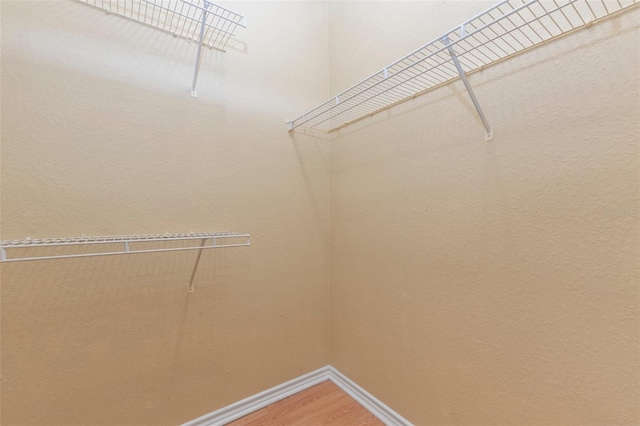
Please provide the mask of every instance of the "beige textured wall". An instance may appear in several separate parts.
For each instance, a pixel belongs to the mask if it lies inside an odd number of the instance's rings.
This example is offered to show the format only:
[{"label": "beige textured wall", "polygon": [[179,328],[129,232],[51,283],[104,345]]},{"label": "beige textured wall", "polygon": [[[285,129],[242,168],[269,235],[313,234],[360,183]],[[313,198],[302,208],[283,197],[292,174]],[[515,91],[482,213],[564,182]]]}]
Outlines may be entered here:
[{"label": "beige textured wall", "polygon": [[70,1],[2,2],[2,239],[11,238],[196,231],[236,231],[252,233],[252,247],[204,251],[195,282],[195,294],[185,294],[196,252],[178,252],[2,265],[2,425],[161,425],[186,421],[329,363],[328,220],[328,152],[326,143],[300,135],[294,142],[286,132],[284,121],[327,96],[327,3],[318,2],[243,2],[224,3],[249,17],[249,28],[240,31],[226,53],[206,51],[198,87],[199,99],[189,96],[196,45]]},{"label": "beige textured wall", "polygon": [[[460,82],[340,130],[331,146],[332,365],[417,425],[607,425],[640,423],[639,282],[639,166],[640,10],[636,9],[469,77],[495,132],[494,142],[483,142],[483,129]],[[364,2],[334,2],[331,7],[332,89],[344,89],[486,6],[471,2]],[[606,216],[608,211],[633,210],[632,216]],[[353,28],[333,25],[337,22],[352,22]]]},{"label": "beige textured wall", "polygon": [[[226,54],[206,51],[197,100],[188,96],[195,46],[71,2],[2,2],[2,137],[0,238],[213,230],[234,230],[252,233],[252,247],[204,252],[193,295],[185,293],[195,254],[186,252],[2,265],[2,424],[178,424],[330,362],[415,424],[633,424],[639,422],[639,217],[606,214],[639,209],[639,79],[638,10],[610,20],[470,77],[496,133],[492,143],[482,141],[482,129],[461,85],[454,84],[349,127],[326,139],[284,132],[283,122],[357,81],[487,6],[486,2],[227,2],[250,19]],[[331,212],[331,249],[329,258],[329,208]]]}]

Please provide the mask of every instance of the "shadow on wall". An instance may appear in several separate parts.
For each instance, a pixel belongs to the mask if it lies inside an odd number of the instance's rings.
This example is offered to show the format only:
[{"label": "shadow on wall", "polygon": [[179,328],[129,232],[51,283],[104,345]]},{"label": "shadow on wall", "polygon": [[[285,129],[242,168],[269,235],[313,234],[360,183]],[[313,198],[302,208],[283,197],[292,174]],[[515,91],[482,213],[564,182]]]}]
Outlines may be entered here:
[{"label": "shadow on wall", "polygon": [[[621,15],[612,15],[590,28],[583,28],[563,38],[563,43],[544,43],[523,54],[500,61],[501,67],[492,67],[469,74],[471,84],[489,121],[494,128],[494,140],[490,142],[483,141],[484,130],[481,121],[460,80],[423,93],[397,105],[332,132],[326,133],[301,127],[293,131],[298,134],[323,135],[334,143],[343,145],[348,141],[349,149],[359,149],[360,155],[350,165],[350,169],[379,165],[395,160],[409,160],[419,155],[448,151],[453,147],[476,143],[488,148],[503,141],[514,134],[505,134],[505,129],[521,129],[532,134],[540,134],[542,127],[531,124],[531,117],[540,115],[535,111],[546,108],[545,99],[554,98],[553,84],[564,85],[561,75],[555,80],[549,80],[548,69],[557,61],[570,56],[588,62],[590,58],[582,55],[597,45],[622,35],[637,31],[640,26],[635,20],[613,19]],[[499,104],[492,104],[499,96],[483,96],[483,90],[493,90],[500,82],[531,71],[539,72],[541,80],[548,80],[552,83],[544,87],[522,86],[522,91],[501,94]],[[367,150],[368,138],[355,136],[377,131],[384,135],[388,133],[389,144],[384,146],[377,145]],[[470,141],[460,137],[462,129],[471,125],[477,127],[477,139]],[[465,110],[454,113],[438,114],[445,104],[451,105],[452,99]],[[417,123],[403,128],[381,126],[384,122],[394,118],[399,119],[406,123]],[[503,109],[501,104],[511,104],[507,115],[495,116],[492,111]],[[586,41],[581,35],[599,30],[600,37]],[[438,124],[427,130],[420,123],[425,118]],[[540,90],[546,90],[549,97],[540,96]],[[340,170],[340,163],[332,164],[334,170]],[[416,144],[418,138],[422,143]]]},{"label": "shadow on wall", "polygon": [[[329,175],[330,171],[329,162],[329,141],[326,135],[313,135],[313,132],[308,132],[304,134],[293,132],[289,132],[289,136],[294,146],[297,158],[307,191],[312,201],[318,226],[324,229],[329,226],[329,202],[328,198],[329,192]],[[323,176],[325,179],[318,179],[318,176]]]},{"label": "shadow on wall", "polygon": [[[75,424],[98,418],[102,424],[163,423],[184,420],[171,418],[172,408],[179,404],[188,405],[189,394],[184,392],[188,385],[197,386],[209,381],[222,381],[225,375],[223,364],[199,363],[197,372],[192,371],[191,364],[205,358],[224,358],[224,337],[238,332],[232,325],[234,312],[230,307],[230,284],[241,290],[250,272],[246,251],[226,249],[204,250],[195,281],[195,292],[187,294],[187,286],[196,253],[177,252],[112,256],[1,264],[2,292],[2,331],[3,423],[16,425],[15,419],[32,424]],[[73,406],[78,410],[70,414],[54,407]]]},{"label": "shadow on wall", "polygon": [[[66,68],[70,67],[100,74],[110,79],[117,78],[130,82],[136,81],[143,86],[149,85],[147,80],[161,78],[166,81],[163,85],[175,86],[177,81],[191,81],[196,59],[197,44],[115,14],[109,14],[82,1],[76,0],[72,2],[39,2],[34,7],[47,9],[47,19],[38,21],[39,31],[21,39],[22,49],[37,51],[36,57],[42,57],[52,63],[60,62]],[[222,74],[225,68],[223,50],[204,48],[200,68],[202,73]],[[235,52],[246,54],[248,50],[247,43],[237,38],[232,38],[227,47]],[[144,61],[148,62],[155,57],[162,60],[155,60],[152,71]],[[30,18],[26,13],[15,17],[16,21]],[[69,55],[75,51],[83,54]],[[62,27],[59,22],[67,22]]]},{"label": "shadow on wall", "polygon": [[[496,61],[491,65],[503,64],[499,67],[490,66],[466,74],[471,77],[471,85],[476,91],[510,76],[515,76],[529,70],[532,66],[550,63],[562,59],[569,53],[584,52],[603,42],[621,35],[637,31],[640,25],[632,20],[626,20],[614,19],[620,14],[612,14],[599,22],[593,27],[579,29],[573,32],[563,39],[563,43],[554,43],[549,45],[554,39],[548,40],[529,49],[524,50],[517,55]],[[482,123],[460,80],[456,78],[455,82],[447,83],[417,94],[400,103],[382,110],[375,114],[366,116],[329,134],[336,138],[358,132],[368,127],[373,126],[392,117],[400,116],[439,102],[452,96],[456,97],[467,112],[465,120],[472,119],[478,124],[480,138],[483,131]],[[596,40],[584,41],[581,35],[587,31],[593,31],[597,29],[603,35]],[[449,91],[449,95],[444,94],[445,88]],[[298,133],[301,128],[294,130]],[[484,105],[480,97],[480,104]],[[540,54],[534,54],[537,50]]]}]

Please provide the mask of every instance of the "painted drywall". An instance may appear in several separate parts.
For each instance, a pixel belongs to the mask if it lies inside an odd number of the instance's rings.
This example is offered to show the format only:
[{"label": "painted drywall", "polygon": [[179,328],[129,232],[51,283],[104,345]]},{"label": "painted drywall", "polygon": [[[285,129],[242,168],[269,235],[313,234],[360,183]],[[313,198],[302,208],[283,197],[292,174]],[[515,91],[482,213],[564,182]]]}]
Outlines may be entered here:
[{"label": "painted drywall", "polygon": [[204,252],[191,296],[185,292],[195,255],[187,252],[2,265],[2,424],[177,424],[330,363],[415,424],[638,424],[638,281],[638,119],[638,11],[627,13],[471,76],[471,80],[495,130],[495,141],[484,143],[480,124],[460,84],[448,86],[325,137],[299,131],[287,136],[282,121],[306,110],[488,6],[481,2],[231,2],[226,4],[249,17],[249,29],[240,31],[227,53],[206,52],[196,100],[188,96],[195,46],[72,2],[0,2],[2,34],[0,238],[223,230],[251,232],[252,247]]},{"label": "painted drywall", "polygon": [[225,53],[205,50],[196,100],[189,95],[196,45],[72,1],[2,2],[2,183],[1,239],[203,231],[238,231],[252,234],[251,247],[204,251],[195,279],[195,293],[185,292],[197,253],[177,252],[7,264],[2,264],[2,425],[154,425],[182,423],[329,363],[328,230],[328,152],[326,142],[301,135],[291,139],[283,121],[327,96],[327,3],[318,2],[232,2],[223,4],[247,16],[249,27],[238,31]]},{"label": "painted drywall", "polygon": [[[332,365],[416,425],[628,425],[640,423],[639,272],[640,247],[639,156],[640,10],[635,9],[470,76],[470,80],[494,130],[495,140],[484,142],[483,129],[461,83],[455,83],[336,132],[331,148],[331,208]],[[457,24],[486,6],[471,2],[331,2],[331,89],[342,90]]]}]

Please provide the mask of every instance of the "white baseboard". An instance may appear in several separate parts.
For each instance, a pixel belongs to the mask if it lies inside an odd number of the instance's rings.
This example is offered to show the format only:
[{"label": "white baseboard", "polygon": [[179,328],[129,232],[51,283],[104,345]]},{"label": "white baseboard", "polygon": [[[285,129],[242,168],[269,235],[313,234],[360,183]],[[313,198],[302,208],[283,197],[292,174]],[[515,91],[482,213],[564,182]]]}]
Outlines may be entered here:
[{"label": "white baseboard", "polygon": [[358,385],[331,366],[327,366],[330,372],[330,379],[339,387],[353,398],[384,423],[389,426],[412,426],[411,423]]},{"label": "white baseboard", "polygon": [[183,424],[182,426],[222,426],[267,406],[329,379],[388,426],[413,426],[408,421],[331,366],[326,366],[237,402],[207,414]]},{"label": "white baseboard", "polygon": [[202,416],[186,423],[181,426],[221,426],[267,406],[297,393],[329,379],[329,367],[326,366],[254,395],[232,404]]}]

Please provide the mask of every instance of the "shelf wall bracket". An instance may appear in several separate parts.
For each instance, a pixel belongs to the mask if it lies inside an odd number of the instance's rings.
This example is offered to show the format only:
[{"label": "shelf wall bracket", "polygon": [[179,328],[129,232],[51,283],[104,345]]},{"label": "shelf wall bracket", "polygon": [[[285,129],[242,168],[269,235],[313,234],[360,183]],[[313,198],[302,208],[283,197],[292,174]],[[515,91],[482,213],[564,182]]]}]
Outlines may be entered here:
[{"label": "shelf wall bracket", "polygon": [[247,28],[247,18],[210,0],[101,0],[73,0],[88,6],[101,10],[110,15],[120,16],[173,36],[185,39],[190,43],[197,43],[197,55],[191,90],[191,95],[197,98],[196,85],[201,64],[202,48],[206,47],[224,52],[224,48],[234,35],[237,27]]},{"label": "shelf wall bracket", "polygon": [[335,96],[288,123],[290,131],[299,127],[327,132],[332,132],[372,116],[451,82],[462,79],[485,128],[488,141],[492,135],[491,129],[467,80],[466,75],[483,69],[579,30],[621,12],[629,11],[640,6],[640,0],[501,0],[491,7],[467,20],[338,94],[338,103]]},{"label": "shelf wall bracket", "polygon": [[204,3],[204,8],[202,11],[202,17],[200,29],[199,39],[197,51],[196,61],[192,85],[191,96],[193,97],[197,97],[196,87],[199,71],[201,59],[201,54],[203,43],[205,31],[208,12],[207,12],[211,5],[211,3],[205,0]]},{"label": "shelf wall bracket", "polygon": [[[448,36],[443,36],[442,41],[446,47],[464,85],[481,120],[485,129],[485,141],[489,141],[493,140],[493,131],[486,118],[480,105],[468,80],[465,72],[461,65]],[[461,36],[464,37],[465,33],[465,28],[463,24],[460,28]]]},{"label": "shelf wall bracket", "polygon": [[[196,273],[205,244],[207,239],[203,238],[201,241],[200,249],[198,251],[194,266],[192,272],[188,286],[188,293],[193,293],[195,289],[194,286],[194,281]],[[216,247],[215,246],[215,237],[213,237],[212,240],[212,246]]]}]

